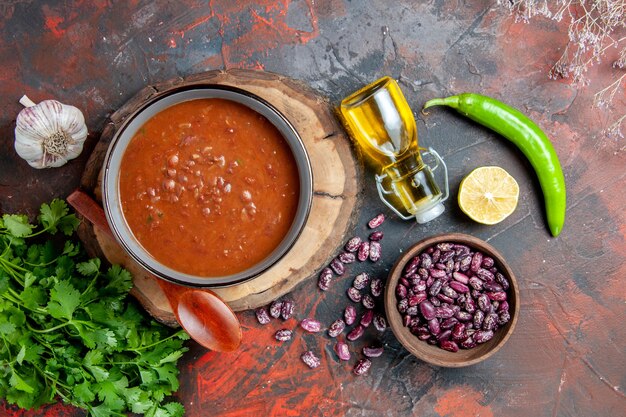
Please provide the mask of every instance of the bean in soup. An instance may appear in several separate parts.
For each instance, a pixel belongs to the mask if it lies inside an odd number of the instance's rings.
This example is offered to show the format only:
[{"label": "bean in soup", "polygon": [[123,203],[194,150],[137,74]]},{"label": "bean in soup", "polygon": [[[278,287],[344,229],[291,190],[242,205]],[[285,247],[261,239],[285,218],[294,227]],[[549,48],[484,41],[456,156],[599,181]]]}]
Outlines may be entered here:
[{"label": "bean in soup", "polygon": [[291,226],[298,206],[299,182],[297,165],[289,146],[281,134],[265,117],[241,104],[221,99],[199,99],[177,104],[160,112],[144,124],[130,142],[123,156],[119,180],[121,204],[125,219],[138,242],[159,262],[180,272],[205,277],[226,276],[246,270],[264,259],[279,245]]}]

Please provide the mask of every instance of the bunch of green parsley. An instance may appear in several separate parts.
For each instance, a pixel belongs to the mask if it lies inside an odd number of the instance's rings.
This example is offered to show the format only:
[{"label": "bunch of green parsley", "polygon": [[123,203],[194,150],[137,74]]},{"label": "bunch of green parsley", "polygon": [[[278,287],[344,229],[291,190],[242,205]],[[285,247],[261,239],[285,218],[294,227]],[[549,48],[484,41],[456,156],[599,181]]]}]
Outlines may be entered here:
[{"label": "bunch of green parsley", "polygon": [[183,406],[176,402],[168,402],[167,397],[179,388],[177,362],[186,350],[182,344],[189,336],[183,331],[175,331],[156,323],[127,296],[132,285],[130,273],[118,266],[103,270],[99,259],[88,259],[73,236],[79,222],[61,199],[41,206],[37,225],[30,224],[26,215],[4,214],[0,220],[0,398],[27,410],[59,400],[86,409],[93,417],[126,416],[125,412],[141,413],[149,417],[178,417],[184,414]]}]

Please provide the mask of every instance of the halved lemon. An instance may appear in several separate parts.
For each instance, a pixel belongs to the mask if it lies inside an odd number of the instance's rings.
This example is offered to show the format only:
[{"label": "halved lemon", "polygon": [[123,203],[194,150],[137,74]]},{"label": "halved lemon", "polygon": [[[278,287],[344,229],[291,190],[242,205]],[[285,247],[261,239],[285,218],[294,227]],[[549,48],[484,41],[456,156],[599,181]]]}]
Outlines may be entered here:
[{"label": "halved lemon", "polygon": [[515,179],[503,168],[495,166],[486,166],[475,169],[463,179],[460,185],[458,196],[458,203],[462,211],[475,221],[483,224],[492,225],[500,222],[513,213],[518,203],[519,187]]}]

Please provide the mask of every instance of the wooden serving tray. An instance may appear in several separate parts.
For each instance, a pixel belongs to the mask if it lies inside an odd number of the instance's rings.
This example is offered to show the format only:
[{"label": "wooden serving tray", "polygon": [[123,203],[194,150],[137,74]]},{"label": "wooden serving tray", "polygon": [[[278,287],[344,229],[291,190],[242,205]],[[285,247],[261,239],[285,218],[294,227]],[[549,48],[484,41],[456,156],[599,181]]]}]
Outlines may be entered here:
[{"label": "wooden serving tray", "polygon": [[[316,279],[318,270],[327,263],[339,245],[343,244],[345,233],[351,225],[352,214],[357,204],[357,171],[349,140],[334,116],[328,102],[304,84],[280,75],[261,71],[243,70],[211,71],[173,80],[144,88],[111,116],[87,164],[81,183],[82,188],[93,192],[96,200],[101,201],[101,172],[106,151],[117,130],[128,116],[154,96],[182,86],[214,84],[230,85],[246,90],[270,102],[292,123],[301,136],[309,155],[313,173],[313,200],[310,215],[300,236],[286,256],[269,270],[249,281],[235,286],[213,289],[233,310],[238,311],[259,307],[289,292],[298,284],[309,277]],[[131,292],[154,318],[166,324],[175,325],[176,321],[168,303],[155,278],[138,265],[108,234],[98,230],[85,220],[78,233],[91,255],[104,257],[112,263],[122,264],[133,273],[135,286]]]}]

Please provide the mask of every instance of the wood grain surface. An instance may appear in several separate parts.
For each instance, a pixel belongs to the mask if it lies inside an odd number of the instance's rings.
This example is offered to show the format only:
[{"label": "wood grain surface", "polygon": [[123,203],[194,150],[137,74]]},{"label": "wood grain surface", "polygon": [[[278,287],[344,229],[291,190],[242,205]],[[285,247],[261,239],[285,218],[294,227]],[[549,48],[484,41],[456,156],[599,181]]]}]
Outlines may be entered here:
[{"label": "wood grain surface", "polygon": [[[275,106],[294,126],[300,135],[310,158],[313,175],[313,199],[310,214],[302,232],[294,245],[284,257],[270,269],[249,281],[229,287],[211,289],[236,312],[265,305],[287,293],[304,280],[313,276],[343,242],[357,201],[357,189],[356,166],[351,152],[349,140],[339,127],[328,102],[305,85],[280,75],[261,71],[247,70],[226,71],[211,71],[187,77],[175,79],[144,88],[111,116],[110,121],[87,163],[81,184],[84,189],[93,191],[96,198],[101,201],[101,170],[108,147],[122,123],[146,103],[168,93],[172,89],[213,84],[234,86],[257,95]],[[176,324],[175,318],[162,290],[152,275],[148,273],[125,252],[110,235],[86,225],[80,229],[81,239],[97,254],[101,254],[112,263],[122,264],[133,272],[134,282],[133,294],[156,319],[170,325]]]}]

